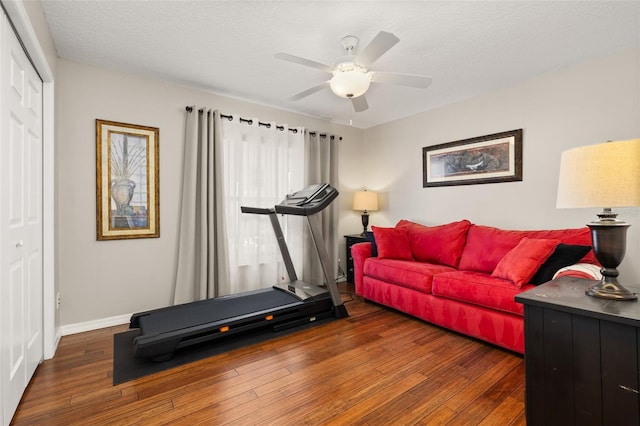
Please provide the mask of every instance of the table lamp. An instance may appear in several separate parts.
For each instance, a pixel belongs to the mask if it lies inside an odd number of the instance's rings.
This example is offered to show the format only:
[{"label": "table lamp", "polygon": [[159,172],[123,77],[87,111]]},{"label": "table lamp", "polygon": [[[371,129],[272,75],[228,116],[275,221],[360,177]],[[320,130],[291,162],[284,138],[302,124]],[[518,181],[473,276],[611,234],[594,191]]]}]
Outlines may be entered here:
[{"label": "table lamp", "polygon": [[557,208],[587,208],[602,207],[603,211],[598,215],[599,220],[587,224],[591,231],[593,249],[595,256],[601,265],[602,279],[596,284],[588,288],[585,292],[590,296],[615,300],[637,300],[637,296],[618,282],[618,267],[625,255],[627,229],[631,225],[617,219],[617,213],[612,212],[612,207],[623,207],[640,206],[640,139],[632,139],[575,148],[562,152],[557,199]]},{"label": "table lamp", "polygon": [[363,211],[362,216],[363,233],[360,235],[365,236],[366,234],[369,221],[369,211],[378,211],[378,200],[377,193],[370,191],[364,190],[355,192],[353,202],[353,210]]}]

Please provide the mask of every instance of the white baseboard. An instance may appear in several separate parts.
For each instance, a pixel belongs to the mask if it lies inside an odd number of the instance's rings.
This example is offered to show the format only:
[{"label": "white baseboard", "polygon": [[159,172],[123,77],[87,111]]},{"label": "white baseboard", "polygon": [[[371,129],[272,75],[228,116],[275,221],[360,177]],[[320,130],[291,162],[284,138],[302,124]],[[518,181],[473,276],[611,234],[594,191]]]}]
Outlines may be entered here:
[{"label": "white baseboard", "polygon": [[116,316],[95,320],[79,323],[64,325],[60,327],[61,336],[69,335],[113,326],[125,324],[129,323],[132,314],[125,314]]}]

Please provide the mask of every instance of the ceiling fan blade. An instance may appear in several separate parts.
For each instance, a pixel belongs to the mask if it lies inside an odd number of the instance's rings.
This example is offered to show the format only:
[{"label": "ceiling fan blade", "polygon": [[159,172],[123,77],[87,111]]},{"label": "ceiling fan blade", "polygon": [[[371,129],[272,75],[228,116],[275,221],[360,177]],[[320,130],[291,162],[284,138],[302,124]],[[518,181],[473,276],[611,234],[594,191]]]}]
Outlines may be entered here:
[{"label": "ceiling fan blade", "polygon": [[310,95],[323,89],[324,88],[329,86],[329,82],[327,81],[312,87],[297,94],[290,97],[289,99],[295,101],[299,100]]},{"label": "ceiling fan blade", "polygon": [[379,83],[386,83],[421,88],[426,88],[433,82],[431,77],[416,75],[396,73],[386,72],[373,72],[372,82]]},{"label": "ceiling fan blade", "polygon": [[355,112],[360,112],[364,111],[368,109],[368,104],[365,96],[364,94],[357,97],[351,98],[352,104]]},{"label": "ceiling fan blade", "polygon": [[365,67],[369,67],[373,63],[396,44],[400,41],[398,37],[391,33],[383,31],[380,31],[368,45],[356,56],[355,61],[358,64]]},{"label": "ceiling fan blade", "polygon": [[273,56],[277,59],[283,60],[305,66],[313,68],[330,73],[334,69],[327,65],[318,62],[303,58],[293,55],[285,53],[278,53]]}]

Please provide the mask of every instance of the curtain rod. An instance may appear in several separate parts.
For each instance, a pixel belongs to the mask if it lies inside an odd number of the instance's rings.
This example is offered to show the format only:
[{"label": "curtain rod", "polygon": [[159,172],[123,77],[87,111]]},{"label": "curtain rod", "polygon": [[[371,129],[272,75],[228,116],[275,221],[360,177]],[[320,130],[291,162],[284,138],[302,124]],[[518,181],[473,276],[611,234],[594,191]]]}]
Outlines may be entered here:
[{"label": "curtain rod", "polygon": [[[252,119],[246,119],[239,116],[239,121],[242,123],[246,123],[250,125],[254,124]],[[270,123],[265,123],[258,121],[258,126],[263,126],[268,128],[272,127]],[[229,115],[220,114],[221,117],[227,119],[232,122],[233,116]],[[185,108],[188,113],[193,112],[193,109],[190,105]],[[295,128],[289,128],[287,129],[295,134],[299,131]],[[280,126],[276,125],[276,129],[281,130],[279,131],[284,131],[284,126]],[[315,136],[317,132],[313,131],[309,131],[309,135]],[[203,115],[204,110],[199,108],[198,112]],[[326,137],[330,135],[324,134],[319,134],[320,137]],[[330,136],[330,139],[333,140],[336,136]],[[337,140],[342,140],[341,135]]]}]

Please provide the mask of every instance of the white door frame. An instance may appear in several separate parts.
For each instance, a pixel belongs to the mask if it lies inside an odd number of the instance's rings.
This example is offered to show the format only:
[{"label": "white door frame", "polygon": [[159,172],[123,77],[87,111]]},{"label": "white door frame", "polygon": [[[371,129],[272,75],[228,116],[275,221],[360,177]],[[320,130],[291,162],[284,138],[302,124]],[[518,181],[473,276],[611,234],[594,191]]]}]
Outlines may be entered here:
[{"label": "white door frame", "polygon": [[53,357],[61,336],[60,328],[56,323],[55,268],[55,238],[54,217],[55,199],[54,194],[55,188],[54,175],[54,143],[55,139],[54,112],[54,76],[39,42],[23,3],[23,0],[0,0],[26,51],[43,82],[43,198],[42,202],[43,212],[43,340],[44,358],[49,359]]}]

